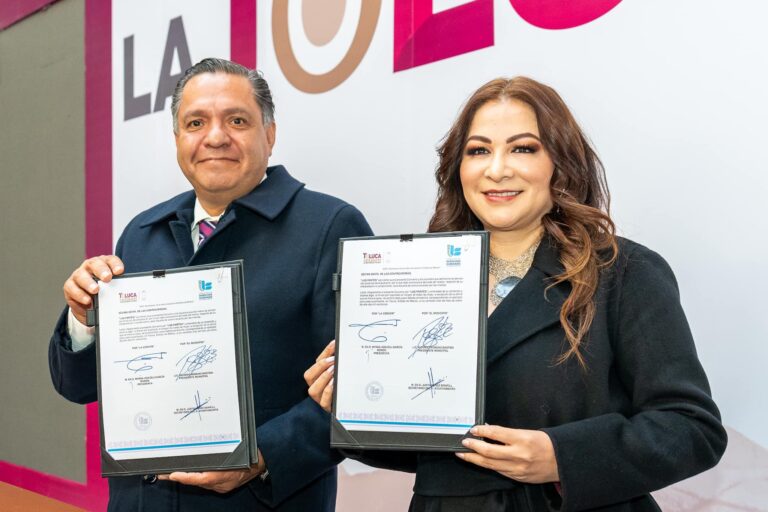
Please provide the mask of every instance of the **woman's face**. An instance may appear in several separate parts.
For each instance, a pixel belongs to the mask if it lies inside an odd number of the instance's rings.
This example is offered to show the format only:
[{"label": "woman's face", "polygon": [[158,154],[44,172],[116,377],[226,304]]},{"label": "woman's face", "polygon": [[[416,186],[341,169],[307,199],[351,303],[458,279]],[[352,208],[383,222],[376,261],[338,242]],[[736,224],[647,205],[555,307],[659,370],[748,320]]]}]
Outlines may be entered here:
[{"label": "woman's face", "polygon": [[550,183],[554,169],[553,162],[541,142],[536,115],[528,104],[515,99],[487,102],[476,113],[471,123],[460,167],[460,177],[466,202],[488,232],[515,231],[527,232],[538,228],[541,224],[541,217],[552,209]]}]

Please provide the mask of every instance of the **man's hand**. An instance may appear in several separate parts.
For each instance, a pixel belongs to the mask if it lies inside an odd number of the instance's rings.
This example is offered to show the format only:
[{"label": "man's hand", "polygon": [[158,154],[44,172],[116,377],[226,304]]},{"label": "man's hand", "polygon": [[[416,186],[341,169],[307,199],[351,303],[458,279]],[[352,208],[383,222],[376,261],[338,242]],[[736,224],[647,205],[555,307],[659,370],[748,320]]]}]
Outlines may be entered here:
[{"label": "man's hand", "polygon": [[196,486],[220,493],[228,493],[255,478],[266,470],[266,465],[260,451],[258,452],[259,461],[257,465],[253,466],[249,469],[240,470],[193,472],[176,472],[166,475],[158,475],[158,480],[168,480],[177,482],[186,485]]},{"label": "man's hand", "polygon": [[87,259],[78,267],[64,283],[63,290],[65,299],[76,319],[86,325],[86,310],[92,306],[92,295],[98,293],[99,288],[95,278],[108,283],[116,275],[124,273],[124,266],[119,257],[112,255],[108,255]]},{"label": "man's hand", "polygon": [[527,483],[543,483],[559,481],[557,463],[551,438],[544,432],[535,430],[522,430],[490,425],[477,425],[469,431],[474,435],[499,442],[503,444],[493,444],[477,439],[463,439],[462,444],[476,453],[455,453],[458,457],[466,461],[495,471],[508,478]]},{"label": "man's hand", "polygon": [[309,387],[308,392],[309,396],[326,411],[330,413],[333,393],[333,377],[335,365],[335,340],[332,340],[320,354],[317,358],[315,364],[305,371],[304,376],[306,382]]}]

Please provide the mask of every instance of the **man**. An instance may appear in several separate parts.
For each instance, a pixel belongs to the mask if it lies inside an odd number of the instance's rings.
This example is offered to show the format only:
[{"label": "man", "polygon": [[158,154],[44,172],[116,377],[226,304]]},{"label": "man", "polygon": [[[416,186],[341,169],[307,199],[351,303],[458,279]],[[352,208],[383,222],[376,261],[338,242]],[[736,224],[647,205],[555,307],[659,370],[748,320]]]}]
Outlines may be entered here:
[{"label": "man", "polygon": [[334,334],[334,300],[331,284],[336,264],[338,238],[371,234],[369,226],[357,209],[335,198],[307,190],[281,166],[266,167],[275,141],[274,105],[267,84],[256,72],[225,60],[205,59],[188,70],[178,84],[171,104],[179,167],[194,188],[138,215],[128,225],[117,243],[116,254],[86,259],[63,285],[68,307],[59,320],[49,347],[50,370],[56,390],[68,399],[82,404],[96,400],[96,361],[92,332],[82,324],[99,285],[93,278],[106,282],[118,274],[243,259],[259,455],[259,464],[245,471],[218,471],[110,479],[110,511],[167,510],[255,511],[262,510],[307,511],[334,510],[336,489],[335,466],[342,458],[329,448],[329,417],[308,396],[302,375]]}]

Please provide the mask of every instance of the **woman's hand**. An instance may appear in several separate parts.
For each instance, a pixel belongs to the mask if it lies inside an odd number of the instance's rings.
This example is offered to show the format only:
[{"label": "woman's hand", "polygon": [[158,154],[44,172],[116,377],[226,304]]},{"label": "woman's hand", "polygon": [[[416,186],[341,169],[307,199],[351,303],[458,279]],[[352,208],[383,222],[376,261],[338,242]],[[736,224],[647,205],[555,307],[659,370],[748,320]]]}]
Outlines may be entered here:
[{"label": "woman's hand", "polygon": [[308,393],[310,397],[322,407],[325,411],[330,412],[333,392],[333,379],[335,356],[335,340],[332,340],[320,354],[316,359],[316,363],[304,372],[304,378],[309,388]]},{"label": "woman's hand", "polygon": [[474,435],[499,442],[503,444],[493,444],[480,440],[467,438],[462,441],[463,445],[476,453],[455,453],[459,458],[482,467],[494,470],[507,477],[524,483],[543,483],[559,481],[558,470],[553,445],[549,436],[542,431],[514,429],[490,425],[477,425],[469,431]]}]

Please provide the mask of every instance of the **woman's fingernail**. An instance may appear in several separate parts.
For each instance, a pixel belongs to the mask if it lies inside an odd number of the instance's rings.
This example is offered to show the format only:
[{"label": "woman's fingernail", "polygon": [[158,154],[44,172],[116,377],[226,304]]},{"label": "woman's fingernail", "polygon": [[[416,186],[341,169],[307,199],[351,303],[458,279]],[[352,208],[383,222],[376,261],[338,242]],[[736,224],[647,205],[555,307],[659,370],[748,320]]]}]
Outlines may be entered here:
[{"label": "woman's fingernail", "polygon": [[335,365],[331,365],[326,371],[328,373],[333,373],[334,369],[335,369]]},{"label": "woman's fingernail", "polygon": [[456,452],[455,455],[460,458],[463,459],[465,458],[465,454],[460,452]]},{"label": "woman's fingernail", "polygon": [[331,362],[335,360],[335,356],[331,356],[326,358],[323,360],[326,364],[327,363]]},{"label": "woman's fingernail", "polygon": [[468,439],[463,439],[461,444],[468,447],[470,444],[470,440]]},{"label": "woman's fingernail", "polygon": [[470,433],[474,434],[472,435],[477,435],[479,430],[478,427],[475,426],[470,429]]}]

